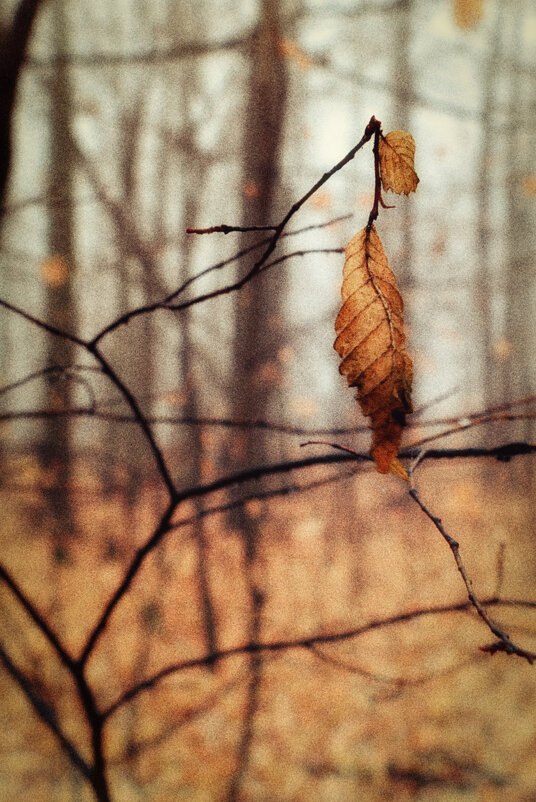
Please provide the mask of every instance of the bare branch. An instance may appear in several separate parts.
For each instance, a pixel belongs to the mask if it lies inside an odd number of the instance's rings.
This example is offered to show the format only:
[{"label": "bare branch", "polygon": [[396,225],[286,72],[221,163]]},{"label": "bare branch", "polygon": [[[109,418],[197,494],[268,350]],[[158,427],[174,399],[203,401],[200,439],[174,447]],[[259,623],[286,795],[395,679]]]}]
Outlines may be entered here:
[{"label": "bare branch", "polygon": [[[197,668],[206,668],[216,660],[218,661],[241,654],[253,654],[259,652],[275,653],[296,649],[309,649],[317,645],[338,643],[355,639],[369,632],[411,621],[430,615],[442,615],[472,610],[472,602],[462,602],[457,604],[452,604],[416,609],[381,619],[374,619],[363,625],[339,632],[313,635],[307,637],[260,643],[249,642],[222,650],[214,654],[172,664],[127,691],[103,712],[103,717],[108,718],[141,693],[154,687],[162,680],[177,673]],[[488,607],[503,606],[515,606],[536,610],[536,601],[503,599],[491,597],[482,601]]]},{"label": "bare branch", "polygon": [[292,218],[299,210],[335,173],[339,171],[354,158],[357,153],[371,138],[374,132],[373,119],[371,118],[360,141],[332,168],[323,175],[299,200],[294,203],[281,221],[276,227],[273,235],[270,239],[264,252],[245,275],[238,281],[214,291],[200,295],[181,305],[172,305],[168,304],[168,308],[179,310],[231,292],[239,290],[261,270],[274,250],[285,228]]},{"label": "bare branch", "polygon": [[75,662],[61,642],[58,636],[53,631],[45,619],[27,597],[4,566],[0,564],[0,580],[3,581],[17,599],[22,607],[24,609],[55,651],[65,667],[72,671]]},{"label": "bare branch", "polygon": [[171,519],[178,503],[173,499],[169,504],[159,523],[148,541],[140,548],[136,552],[123,579],[106,605],[102,614],[91,632],[84,648],[78,661],[81,666],[85,665],[98,640],[103,633],[112,614],[117,606],[128,590],[146,557],[156,546],[169,530]]},{"label": "bare branch", "polygon": [[91,781],[92,769],[85,761],[74,745],[63,732],[57,720],[55,713],[38,694],[30,681],[18,667],[14,664],[0,643],[0,661],[6,670],[20,688],[38,716],[54,735],[73,765],[80,770],[86,779]]},{"label": "bare branch", "polygon": [[235,500],[211,507],[206,508],[196,513],[190,517],[179,521],[170,525],[169,529],[170,531],[190,525],[203,518],[231,511],[240,507],[251,501],[267,501],[277,497],[282,497],[315,489],[352,477],[355,473],[353,472],[334,473],[327,477],[318,480],[300,484],[294,483],[264,491],[258,491],[247,494],[240,498]]},{"label": "bare branch", "polygon": [[[57,365],[53,365],[33,372],[22,378],[0,388],[0,396],[4,395],[17,389],[31,382],[47,376],[56,374],[60,377],[63,377],[77,381],[83,382],[84,386],[89,387],[89,385],[80,377],[76,373],[91,372],[102,374],[101,368],[92,366],[78,365],[69,365],[71,366]],[[91,396],[94,401],[93,407],[97,404],[91,391]],[[65,414],[69,414],[69,410],[65,410]]]},{"label": "bare branch", "polygon": [[[270,243],[272,238],[264,238],[246,248],[242,249],[232,256],[204,269],[186,280],[174,291],[159,301],[129,310],[100,331],[93,339],[90,344],[96,344],[106,336],[138,316],[147,314],[157,310],[164,310],[179,311],[192,305],[190,301],[180,304],[172,304],[173,301],[198,280],[212,272],[220,270],[237,261],[256,250]],[[294,231],[281,233],[280,239],[296,236],[311,230],[324,228],[351,217],[351,215],[343,215],[321,224],[315,224],[303,227]],[[304,255],[312,251],[300,251],[295,255]],[[334,252],[323,249],[315,252]],[[202,300],[194,300],[194,304],[200,303]],[[289,254],[284,258],[290,258]],[[335,252],[340,252],[337,248]]]},{"label": "bare branch", "polygon": [[28,313],[22,309],[0,298],[0,306],[1,306],[11,311],[45,331],[53,335],[70,341],[84,348],[88,348],[86,342],[80,338],[74,335],[64,331],[54,326],[52,326]]},{"label": "bare branch", "polygon": [[122,66],[126,67],[141,64],[163,64],[187,58],[199,57],[224,50],[240,49],[249,43],[252,34],[246,33],[242,36],[210,42],[192,42],[180,43],[168,48],[147,50],[143,52],[126,54],[106,53],[75,53],[64,55],[58,55],[51,58],[32,57],[25,60],[25,66],[32,69],[40,69],[53,67],[61,65],[91,68],[102,68]]},{"label": "bare branch", "polygon": [[452,425],[448,430],[423,438],[409,445],[408,448],[413,449],[421,448],[429,443],[434,442],[438,440],[485,424],[501,422],[513,422],[521,420],[532,420],[536,419],[536,413],[530,412],[517,413],[509,412],[494,412],[494,413],[475,415],[467,419],[461,416],[457,419],[451,420]]},{"label": "bare branch", "polygon": [[85,347],[99,362],[103,372],[109,378],[119,391],[132,411],[134,417],[143,432],[152,452],[161,477],[171,498],[174,498],[176,491],[175,485],[172,478],[162,451],[158,445],[152,430],[135,397],[131,391],[118,375],[100,351],[95,344],[89,344]]},{"label": "bare branch", "polygon": [[237,232],[268,231],[275,231],[277,227],[275,226],[249,226],[245,227],[241,226],[232,226],[224,224],[219,224],[221,225],[212,226],[208,228],[187,228],[185,233],[194,234],[206,234],[221,233],[225,234]]},{"label": "bare branch", "polygon": [[310,647],[310,651],[319,659],[347,673],[357,674],[381,684],[394,686],[398,692],[404,688],[418,686],[431,682],[440,677],[456,673],[465,667],[483,659],[483,655],[477,655],[437,670],[411,677],[403,675],[392,676],[367,669],[328,653],[320,645],[316,644]]},{"label": "bare branch", "polygon": [[[266,247],[262,254],[248,271],[240,280],[210,292],[202,294],[181,304],[172,304],[171,301],[179,295],[196,277],[191,278],[164,300],[135,309],[125,314],[103,329],[93,339],[89,345],[94,346],[105,336],[137,316],[164,308],[177,311],[203,302],[210,299],[231,293],[240,289],[256,275],[265,265],[269,257],[273,252],[287,225],[293,217],[312,195],[316,193],[331,177],[353,159],[357,153],[372,136],[374,131],[371,120],[367,126],[361,140],[332,168],[321,177],[299,200],[295,202],[278,225],[273,228],[274,232],[273,236],[263,243]],[[240,257],[237,256],[210,269],[214,270]],[[257,248],[261,244],[253,244],[252,249]]]},{"label": "bare branch", "polygon": [[459,572],[467,589],[468,597],[470,602],[486,625],[497,639],[497,641],[487,646],[481,647],[482,651],[487,651],[493,654],[497,651],[503,651],[509,654],[514,654],[525,659],[532,665],[536,659],[536,654],[528,651],[516,645],[507,633],[500,628],[489,616],[484,605],[479,599],[474,590],[473,585],[461,557],[458,542],[448,534],[439,518],[431,513],[421,500],[414,485],[408,493],[424,513],[431,521],[447,543],[454,557]]}]

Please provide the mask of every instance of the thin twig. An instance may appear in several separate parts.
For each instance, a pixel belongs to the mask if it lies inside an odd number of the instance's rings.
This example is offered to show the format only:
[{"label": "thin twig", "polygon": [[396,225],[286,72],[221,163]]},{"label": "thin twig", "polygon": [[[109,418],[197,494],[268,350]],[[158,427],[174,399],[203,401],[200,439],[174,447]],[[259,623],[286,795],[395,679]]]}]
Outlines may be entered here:
[{"label": "thin twig", "polygon": [[[215,659],[219,661],[239,655],[260,652],[275,653],[304,648],[310,650],[313,645],[340,643],[354,639],[375,630],[393,626],[431,615],[442,615],[471,610],[473,606],[471,602],[462,602],[455,604],[450,604],[416,609],[381,619],[374,619],[360,626],[337,632],[313,635],[300,638],[256,643],[249,642],[222,650],[214,654],[175,663],[166,667],[128,690],[106,709],[102,714],[104,718],[108,718],[143,692],[152,689],[164,679],[180,672],[212,665]],[[482,600],[487,607],[504,606],[515,606],[536,610],[536,601],[524,600],[498,599],[495,596]]]},{"label": "thin twig", "polygon": [[392,676],[367,669],[328,653],[316,644],[310,647],[310,651],[320,660],[338,668],[346,673],[359,675],[376,682],[382,684],[395,686],[396,690],[401,690],[408,687],[413,687],[429,683],[440,677],[455,673],[468,665],[472,665],[479,659],[484,659],[482,655],[477,657],[473,656],[462,661],[428,673],[412,677],[402,675]]},{"label": "thin twig", "polygon": [[92,354],[99,363],[104,374],[109,378],[119,391],[130,408],[146,439],[153,454],[157,467],[171,499],[175,498],[176,488],[172,478],[163,453],[156,440],[150,425],[142,412],[140,407],[134,395],[128,387],[120,378],[115,370],[104,356],[97,346],[92,344],[86,346],[87,350]]},{"label": "thin twig", "polygon": [[[236,261],[255,250],[270,242],[270,238],[266,238],[240,251],[229,258],[207,268],[192,276],[166,297],[155,302],[132,309],[117,318],[96,334],[89,344],[96,345],[105,337],[137,317],[151,313],[158,310],[179,311],[202,302],[210,297],[217,297],[210,294],[203,295],[182,303],[171,303],[174,299],[183,294],[188,287],[203,277],[214,271],[219,270]],[[293,252],[285,255],[284,259],[288,259],[294,256],[303,256],[309,253],[317,253],[340,252],[340,249],[319,249]],[[225,292],[215,291],[217,295],[225,294],[240,288],[246,282],[238,283],[223,288]],[[288,232],[287,236],[295,235],[302,230],[295,232]],[[279,262],[269,263],[271,267]],[[264,270],[269,266],[265,265]]]},{"label": "thin twig", "polygon": [[275,226],[265,226],[261,225],[257,226],[233,226],[222,224],[214,226],[207,228],[187,228],[185,233],[192,234],[206,234],[221,233],[225,234],[237,232],[246,233],[244,232],[263,231],[274,231],[278,228]]},{"label": "thin twig", "polygon": [[147,555],[153,550],[169,530],[170,522],[177,505],[177,501],[171,500],[154,532],[145,544],[137,550],[121,582],[108,602],[88,638],[78,661],[80,665],[84,666],[92,653],[97,642],[103,633],[113,612],[130,587]]},{"label": "thin twig", "polygon": [[378,122],[372,116],[361,139],[335,166],[325,173],[321,177],[299,200],[294,203],[281,221],[276,227],[273,235],[270,239],[266,248],[260,257],[240,280],[213,291],[202,294],[182,304],[172,305],[168,304],[168,308],[178,310],[192,306],[210,299],[222,296],[241,289],[247,283],[261,270],[274,250],[278,241],[287,225],[292,218],[307,201],[313,195],[336,173],[352,160],[360,149],[372,138]]},{"label": "thin twig", "polygon": [[176,489],[162,452],[156,441],[152,431],[133,394],[127,386],[120,378],[94,342],[87,342],[76,336],[50,325],[28,313],[20,308],[0,299],[0,305],[25,319],[41,329],[55,336],[72,342],[79,346],[92,355],[99,362],[102,373],[109,378],[119,391],[130,408],[136,421],[142,430],[154,456],[159,472],[171,498],[175,495]]},{"label": "thin twig", "polygon": [[466,431],[475,427],[491,423],[508,422],[514,422],[522,420],[532,420],[536,419],[536,413],[532,412],[515,413],[511,412],[496,412],[488,414],[482,414],[466,420],[461,416],[456,421],[452,421],[453,425],[449,429],[433,435],[428,436],[408,445],[408,448],[413,449],[421,448],[429,443]]},{"label": "thin twig", "polygon": [[[144,417],[149,425],[174,425],[209,426],[227,428],[256,428],[290,435],[309,436],[353,434],[370,431],[368,423],[349,427],[308,427],[292,425],[263,419],[238,419],[209,416],[175,415],[153,415]],[[71,407],[59,410],[47,409],[16,410],[0,413],[0,421],[28,419],[52,418],[62,416],[82,417],[86,416],[117,423],[131,423],[139,426],[138,420],[132,415],[121,413],[114,413],[105,408],[123,404],[125,399],[121,398],[102,400],[93,407]],[[49,373],[87,370],[103,375],[102,367],[93,366],[80,366],[64,367],[54,366],[50,368],[45,368],[0,389],[0,395],[14,389],[31,380]],[[474,424],[533,420],[536,416],[534,412],[508,413],[489,413],[485,411],[479,413],[472,413]],[[433,419],[421,421],[408,421],[406,429],[419,428],[428,428],[442,424],[455,424],[452,429],[434,436],[430,440],[439,439],[460,431],[459,422],[464,416],[459,416],[452,418]],[[411,453],[428,441],[420,440],[406,446],[404,455]],[[161,393],[144,395],[144,400],[162,400]],[[519,402],[511,402],[511,406],[527,403],[521,399]],[[420,407],[413,413],[413,417],[421,411]],[[341,444],[326,443],[336,448]]]},{"label": "thin twig", "polygon": [[51,375],[57,375],[78,380],[76,373],[85,371],[90,372],[102,373],[101,369],[95,366],[75,365],[53,365],[34,371],[22,378],[0,388],[0,396],[4,395],[17,389],[35,380]]},{"label": "thin twig", "polygon": [[49,324],[35,317],[19,307],[8,302],[0,298],[0,305],[6,309],[15,313],[24,319],[53,335],[67,340],[84,348],[87,348],[87,343],[82,339],[70,333]]},{"label": "thin twig", "polygon": [[410,496],[434,525],[448,545],[453,555],[458,569],[466,588],[470,602],[491,632],[498,639],[494,643],[481,647],[482,651],[493,653],[499,651],[517,655],[525,659],[532,665],[536,659],[536,654],[528,651],[516,645],[511,639],[509,635],[496,624],[486,611],[485,607],[476,594],[460,554],[459,543],[447,532],[440,519],[431,512],[422,501],[414,485],[409,491]]}]

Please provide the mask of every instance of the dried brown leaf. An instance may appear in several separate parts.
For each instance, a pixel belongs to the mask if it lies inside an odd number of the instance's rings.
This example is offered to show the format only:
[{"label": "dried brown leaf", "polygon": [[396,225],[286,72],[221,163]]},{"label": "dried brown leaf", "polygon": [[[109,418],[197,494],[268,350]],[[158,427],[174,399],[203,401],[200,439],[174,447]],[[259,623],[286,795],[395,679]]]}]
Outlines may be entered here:
[{"label": "dried brown leaf", "polygon": [[404,468],[397,460],[406,415],[412,411],[411,392],[413,373],[412,363],[406,349],[403,322],[403,303],[381,242],[374,226],[360,230],[347,246],[342,288],[343,305],[337,317],[335,325],[337,336],[334,346],[341,358],[340,372],[347,377],[348,385],[357,387],[357,398],[364,414],[370,418],[373,435],[371,453],[379,473],[393,472],[407,478]]},{"label": "dried brown leaf", "polygon": [[416,190],[419,179],[414,168],[415,143],[411,134],[401,130],[395,130],[385,136],[381,135],[379,141],[380,172],[383,188],[399,194],[403,193],[407,195],[411,192]]}]

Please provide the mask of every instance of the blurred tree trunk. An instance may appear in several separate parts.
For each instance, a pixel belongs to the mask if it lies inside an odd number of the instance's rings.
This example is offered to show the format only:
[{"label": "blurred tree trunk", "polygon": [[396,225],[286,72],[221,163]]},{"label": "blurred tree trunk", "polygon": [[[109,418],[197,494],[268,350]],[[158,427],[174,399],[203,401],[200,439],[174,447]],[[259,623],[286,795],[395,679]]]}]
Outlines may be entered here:
[{"label": "blurred tree trunk", "polygon": [[[195,226],[202,204],[203,192],[206,182],[209,163],[199,151],[196,139],[197,128],[192,110],[203,89],[197,62],[192,61],[181,64],[181,78],[176,96],[177,112],[180,121],[179,154],[183,184],[184,220],[188,221],[188,226]],[[206,502],[202,499],[194,499],[196,513],[199,517],[194,529],[197,551],[197,576],[202,630],[207,655],[213,655],[218,647],[217,623],[210,578],[210,544],[203,514]],[[200,375],[196,369],[196,346],[194,334],[197,310],[192,307],[183,310],[181,317],[182,340],[180,358],[180,369],[185,399],[183,415],[194,418],[203,414],[200,388]],[[202,426],[194,425],[188,428],[185,450],[190,457],[184,466],[181,481],[187,486],[195,486],[203,482],[203,462],[205,458],[204,430]],[[182,243],[183,265],[182,282],[193,276],[193,250],[195,239],[183,231]],[[197,12],[189,15],[186,19],[192,40],[201,36],[201,21]],[[184,13],[176,23],[185,25]],[[178,158],[176,153],[167,151],[171,159]]]},{"label": "blurred tree trunk", "polygon": [[[1,12],[0,27],[0,236],[2,229],[2,223],[11,162],[11,135],[13,111],[15,103],[16,91],[20,70],[41,0],[21,0],[10,25]],[[10,341],[4,330],[0,336],[0,362],[2,374],[8,371],[10,355]],[[3,455],[3,442],[0,442],[0,461]]]},{"label": "blurred tree trunk", "polygon": [[[245,132],[243,143],[244,162],[243,185],[244,202],[242,221],[243,226],[272,224],[278,183],[287,87],[286,67],[281,50],[281,22],[277,0],[261,0],[258,27],[250,47],[250,63],[249,86],[244,114]],[[273,271],[265,278],[262,274],[244,287],[236,297],[235,338],[233,362],[234,377],[232,396],[233,416],[238,419],[261,419],[270,414],[272,398],[277,391],[278,375],[277,358],[280,319],[284,280],[282,271]],[[254,642],[259,638],[262,610],[262,588],[255,583],[254,572],[261,518],[240,506],[231,524],[241,533],[244,542],[246,579],[251,601],[251,613],[249,639]],[[237,798],[242,780],[247,771],[260,690],[262,663],[259,655],[251,659],[251,677],[237,759],[237,767],[229,789],[228,800]],[[242,434],[234,435],[234,467],[263,463],[270,459],[269,436],[247,428]],[[251,235],[245,234],[241,248],[251,243]]]},{"label": "blurred tree trunk", "polygon": [[[514,122],[508,126],[506,137],[506,153],[507,165],[505,173],[507,210],[506,231],[506,246],[507,256],[505,282],[505,344],[509,352],[504,374],[503,399],[516,400],[533,394],[536,383],[536,371],[534,357],[536,342],[534,330],[534,301],[536,290],[533,265],[536,248],[536,236],[534,224],[534,198],[525,189],[525,181],[534,171],[533,150],[528,144],[535,141],[532,81],[524,79],[523,72],[514,65],[509,71],[509,107],[506,119]],[[524,6],[515,4],[515,12],[509,15],[503,34],[510,39],[511,53],[523,53],[523,33],[526,22]],[[533,468],[526,459],[511,466],[520,481],[529,482],[529,477],[534,475]],[[511,433],[517,439],[532,439],[533,421],[519,421]]]},{"label": "blurred tree trunk", "polygon": [[[134,237],[130,236],[126,220],[134,228],[138,215],[139,191],[138,176],[141,142],[143,134],[145,106],[141,93],[121,118],[122,142],[120,153],[121,173],[122,221],[115,219],[116,237],[119,253],[118,292],[119,307],[122,312],[136,305],[149,302],[157,284],[156,269],[150,249],[141,246],[141,235],[138,229]],[[154,315],[144,315],[128,328],[114,336],[115,358],[122,375],[141,401],[142,414],[150,415],[152,411],[152,397],[155,385],[155,332]],[[120,431],[113,424],[108,428],[114,456],[115,479],[120,478],[124,483],[128,515],[133,515],[144,478],[149,472],[146,452],[140,440],[138,427],[130,426]],[[140,280],[133,275],[133,258],[139,262]],[[141,287],[135,286],[139,280]]]},{"label": "blurred tree trunk", "polygon": [[0,216],[4,203],[11,159],[11,134],[12,114],[15,101],[17,84],[19,73],[31,33],[34,20],[42,0],[21,0],[17,8],[11,25],[9,27],[3,20],[0,24]]},{"label": "blurred tree trunk", "polygon": [[[414,5],[413,0],[402,0],[393,12],[393,60],[392,65],[394,89],[393,102],[393,112],[390,129],[413,131],[413,102],[415,81],[411,56],[412,32]],[[406,323],[411,331],[412,305],[412,295],[411,290],[415,289],[414,255],[415,251],[413,234],[415,222],[414,193],[404,196],[396,196],[389,192],[390,197],[385,198],[386,203],[396,205],[396,213],[391,216],[390,225],[394,227],[398,244],[393,261],[393,268],[396,273],[401,291],[404,298]],[[403,573],[404,580],[399,583],[400,606],[409,604],[414,584],[414,555],[411,542],[401,539],[397,546],[399,553],[398,557],[400,564],[404,566]],[[393,656],[398,653],[403,639],[402,635],[397,632],[391,634],[390,647]],[[372,543],[377,542],[371,534]]]},{"label": "blurred tree trunk", "polygon": [[[277,3],[273,0],[263,0],[257,32],[250,46],[250,67],[249,86],[245,108],[245,134],[243,142],[244,164],[242,191],[244,196],[242,226],[268,225],[274,222],[276,193],[278,189],[280,151],[282,140],[287,85],[286,66],[280,50],[281,31]],[[278,348],[280,344],[280,316],[285,282],[282,270],[273,270],[266,276],[261,275],[246,285],[236,297],[235,337],[233,361],[234,378],[232,396],[234,418],[258,419],[270,414],[279,378],[276,362]],[[237,436],[235,460],[236,466],[259,463],[270,458],[269,445],[270,435],[247,431]],[[243,531],[247,532],[252,522],[242,509],[236,519]],[[244,233],[241,248],[250,245],[254,235]]]},{"label": "blurred tree trunk", "polygon": [[[493,182],[491,176],[493,152],[496,147],[494,128],[496,118],[497,86],[500,76],[496,66],[499,59],[504,18],[504,8],[498,3],[488,46],[488,50],[482,71],[482,100],[480,124],[480,152],[476,190],[477,216],[477,243],[475,289],[474,293],[479,331],[480,385],[481,405],[482,409],[507,400],[502,394],[500,375],[494,356],[494,342],[497,336],[497,326],[493,318],[493,296],[496,291],[494,248],[494,233],[491,214]],[[489,462],[485,460],[479,469],[484,482],[494,481],[497,469]],[[480,435],[481,442],[484,447],[489,439],[489,431],[483,426]]]},{"label": "blurred tree trunk", "polygon": [[[412,103],[414,84],[413,70],[410,57],[413,4],[412,0],[402,0],[393,12],[393,72],[395,91],[393,99],[393,116],[391,128],[412,131]],[[396,261],[396,271],[402,291],[412,289],[414,282],[412,270],[414,247],[413,236],[414,212],[413,195],[411,194],[401,202],[387,199],[387,203],[396,203],[398,208],[396,218],[393,224],[399,226],[398,235],[400,245]]]},{"label": "blurred tree trunk", "polygon": [[[74,238],[74,216],[72,191],[74,162],[70,133],[72,94],[68,69],[59,58],[54,66],[50,86],[50,179],[48,212],[49,220],[49,249],[51,270],[46,273],[46,320],[53,325],[70,332],[76,332],[76,324],[73,288],[75,265]],[[62,415],[46,420],[41,447],[41,464],[50,475],[47,495],[57,534],[60,538],[72,534],[73,526],[69,493],[71,473],[71,450],[69,417]],[[70,408],[72,401],[72,384],[64,378],[51,375],[45,379],[46,405],[51,410]],[[68,51],[68,38],[65,0],[58,0],[53,7],[54,50],[59,56]],[[47,347],[47,365],[69,366],[73,360],[73,344],[63,338],[49,337]],[[66,558],[66,550],[58,543],[56,556],[60,562]]]}]

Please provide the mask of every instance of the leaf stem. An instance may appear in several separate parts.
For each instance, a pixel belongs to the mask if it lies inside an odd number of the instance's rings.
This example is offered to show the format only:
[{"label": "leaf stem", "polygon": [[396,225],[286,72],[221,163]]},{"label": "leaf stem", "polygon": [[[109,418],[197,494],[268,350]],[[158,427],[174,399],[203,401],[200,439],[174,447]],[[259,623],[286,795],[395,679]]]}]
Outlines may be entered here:
[{"label": "leaf stem", "polygon": [[374,122],[374,140],[373,147],[374,163],[375,185],[373,206],[370,213],[366,229],[368,235],[374,222],[378,218],[380,204],[384,206],[381,194],[381,181],[380,168],[379,145],[379,140],[381,133],[381,122],[373,118]]}]

